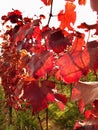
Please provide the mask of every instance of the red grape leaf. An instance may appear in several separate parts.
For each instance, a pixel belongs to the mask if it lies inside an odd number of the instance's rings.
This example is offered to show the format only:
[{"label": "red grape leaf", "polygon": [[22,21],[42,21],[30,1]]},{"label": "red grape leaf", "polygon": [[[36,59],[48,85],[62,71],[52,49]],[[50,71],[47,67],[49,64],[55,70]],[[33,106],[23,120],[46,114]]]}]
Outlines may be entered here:
[{"label": "red grape leaf", "polygon": [[23,94],[24,99],[26,99],[31,103],[33,110],[35,113],[40,111],[48,107],[49,103],[57,101],[56,102],[58,103],[59,101],[59,106],[62,110],[63,109],[62,106],[65,107],[66,102],[67,100],[65,95],[59,94],[55,94],[53,93],[53,89],[55,89],[55,82],[47,80],[43,80],[45,81],[41,81],[40,84],[40,86],[38,82],[39,81],[33,81],[25,86],[24,89],[24,96]]},{"label": "red grape leaf", "polygon": [[63,51],[64,51],[64,48],[65,50],[67,45],[71,45],[71,44],[68,38],[66,36],[65,38],[61,30],[57,30],[51,34],[49,38],[49,45],[54,52],[59,53]]},{"label": "red grape leaf", "polygon": [[67,1],[74,2],[76,0],[65,0]]},{"label": "red grape leaf", "polygon": [[79,99],[78,105],[80,112],[83,113],[85,109],[85,104],[82,99],[80,101]]},{"label": "red grape leaf", "polygon": [[[81,52],[82,51],[78,52],[74,52],[73,54],[68,53],[61,57],[57,62],[57,66],[61,67],[60,68],[59,72],[60,76],[66,83],[70,83],[78,81],[83,74],[85,75],[88,71],[88,67],[87,69],[89,62],[89,54],[88,56],[85,52]],[[57,79],[59,78],[58,76]]]},{"label": "red grape leaf", "polygon": [[5,16],[2,16],[2,20],[4,20],[3,24],[4,24],[9,20],[11,21],[9,22],[16,23],[21,22],[22,18],[22,13],[18,10],[13,10],[12,12],[8,12],[7,16],[3,15]]},{"label": "red grape leaf", "polygon": [[54,93],[54,95],[56,99],[57,104],[62,111],[63,109],[64,111],[65,107],[67,100],[66,96],[61,94],[56,93],[55,95]]},{"label": "red grape leaf", "polygon": [[57,101],[57,104],[60,109],[60,110],[64,111],[65,109],[65,105],[61,102]]},{"label": "red grape leaf", "polygon": [[86,110],[85,113],[85,117],[86,119],[90,119],[90,118],[92,115],[92,111],[90,110]]},{"label": "red grape leaf", "polygon": [[[92,102],[95,100],[98,100],[98,82],[79,82],[75,85],[75,89],[74,87],[72,91],[72,95],[71,99],[74,100],[78,100],[82,99],[85,104]],[[74,95],[77,93],[75,92],[76,90],[79,91],[78,95]]]},{"label": "red grape leaf", "polygon": [[43,52],[39,55],[33,55],[27,65],[29,69],[30,75],[32,76],[33,75],[39,77],[44,75],[48,73],[46,72],[48,72],[52,69],[54,65],[53,64],[53,57],[50,52],[46,51]]},{"label": "red grape leaf", "polygon": [[53,0],[40,0],[47,6],[51,5],[52,1]]},{"label": "red grape leaf", "polygon": [[[15,43],[17,45],[16,43],[20,41],[23,41],[26,36],[32,37],[32,34],[33,34],[34,30],[35,29],[35,31],[38,31],[38,33],[37,32],[34,33],[34,37],[36,37],[38,39],[38,36],[40,36],[40,35],[38,35],[40,31],[39,28],[36,27],[37,26],[39,25],[40,20],[38,19],[33,21],[33,22],[31,22],[24,25],[19,28],[18,32],[14,35],[13,40]],[[34,28],[35,27],[35,28]]]},{"label": "red grape leaf", "polygon": [[15,34],[13,40],[15,43],[15,44],[19,41],[25,40],[24,39],[32,30],[33,32],[33,27],[32,23],[28,23],[26,24],[21,27],[20,27],[19,31]]},{"label": "red grape leaf", "polygon": [[97,24],[89,25],[88,24],[84,22],[85,23],[81,23],[78,27],[79,28],[90,30],[91,29],[96,29],[98,25]]},{"label": "red grape leaf", "polygon": [[79,5],[85,5],[86,4],[86,0],[78,0]]},{"label": "red grape leaf", "polygon": [[[83,50],[82,48],[84,41],[82,44],[80,41],[80,46],[78,49],[79,43],[77,42],[81,40],[76,40],[78,41],[74,43],[77,45],[75,50],[73,46],[71,51],[67,53],[62,56],[58,60],[56,64],[59,68],[59,74],[58,71],[56,76],[58,80],[60,78],[67,83],[77,82],[82,76],[87,74],[89,70],[90,69],[97,70],[98,68],[98,42],[94,41],[93,42],[89,42],[85,48]],[[61,77],[58,77],[59,76]]]},{"label": "red grape leaf", "polygon": [[48,107],[48,105],[50,102],[54,102],[55,98],[50,88],[46,86],[39,87],[39,85],[38,81],[34,81],[32,82],[26,86],[25,85],[24,92],[24,98],[25,98],[30,101],[30,102],[32,106],[33,110],[35,113],[40,111],[41,110],[42,110]]},{"label": "red grape leaf", "polygon": [[41,67],[38,71],[37,69],[37,72],[34,74],[40,77],[44,76],[45,75],[51,71],[54,66],[53,60],[54,62],[53,58],[54,60],[53,56],[49,56],[44,63],[42,67],[41,65]]},{"label": "red grape leaf", "polygon": [[58,19],[60,22],[60,28],[63,29],[67,27],[68,29],[72,29],[71,23],[72,24],[74,24],[76,19],[76,14],[75,9],[76,7],[73,3],[67,2],[65,6],[65,12],[62,11],[64,10],[60,11],[60,13],[58,15]]}]

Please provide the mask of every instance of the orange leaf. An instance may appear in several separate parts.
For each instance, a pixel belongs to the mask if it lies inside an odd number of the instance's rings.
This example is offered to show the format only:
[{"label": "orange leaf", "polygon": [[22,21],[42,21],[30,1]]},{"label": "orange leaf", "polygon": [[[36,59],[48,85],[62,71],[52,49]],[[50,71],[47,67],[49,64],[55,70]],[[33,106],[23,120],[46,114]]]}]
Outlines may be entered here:
[{"label": "orange leaf", "polygon": [[86,0],[78,0],[79,5],[85,5],[86,4]]},{"label": "orange leaf", "polygon": [[60,28],[63,29],[67,27],[68,29],[72,29],[71,23],[72,24],[74,24],[76,19],[76,12],[74,11],[76,7],[73,3],[67,2],[65,6],[65,12],[62,11],[64,10],[60,11],[60,13],[58,15],[58,19],[61,23],[60,24]]}]

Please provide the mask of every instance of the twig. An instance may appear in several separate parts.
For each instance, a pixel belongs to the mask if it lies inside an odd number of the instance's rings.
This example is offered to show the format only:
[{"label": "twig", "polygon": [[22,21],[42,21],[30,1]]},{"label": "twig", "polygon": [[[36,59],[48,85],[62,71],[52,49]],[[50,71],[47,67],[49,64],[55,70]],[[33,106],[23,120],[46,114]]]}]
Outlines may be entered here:
[{"label": "twig", "polygon": [[39,113],[37,118],[39,122],[40,128],[40,130],[43,130],[42,123],[41,125],[41,120],[39,115]]},{"label": "twig", "polygon": [[46,130],[48,130],[48,107],[46,110]]},{"label": "twig", "polygon": [[9,125],[12,125],[12,106],[9,106]]},{"label": "twig", "polygon": [[52,12],[53,4],[53,0],[51,2],[50,12],[48,22],[47,26],[48,25],[49,25],[52,15],[53,17]]}]

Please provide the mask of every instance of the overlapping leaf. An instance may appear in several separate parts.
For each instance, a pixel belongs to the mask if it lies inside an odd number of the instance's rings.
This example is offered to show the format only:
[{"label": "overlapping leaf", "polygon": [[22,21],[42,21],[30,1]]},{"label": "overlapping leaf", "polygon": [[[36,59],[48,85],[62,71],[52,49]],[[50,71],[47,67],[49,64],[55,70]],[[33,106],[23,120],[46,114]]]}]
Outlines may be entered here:
[{"label": "overlapping leaf", "polygon": [[30,60],[27,65],[29,68],[30,75],[32,75],[36,77],[36,76],[39,77],[44,75],[47,74],[48,71],[49,73],[50,69],[51,71],[54,65],[53,64],[53,56],[51,55],[52,54],[47,51],[45,51],[40,54],[41,55],[36,55],[32,56]]},{"label": "overlapping leaf", "polygon": [[66,97],[62,95],[62,96],[58,94],[56,94],[54,95],[52,91],[52,89],[55,89],[55,83],[51,81],[43,81],[41,84],[41,88],[39,85],[38,81],[34,81],[32,82],[26,86],[25,85],[24,91],[24,95],[23,97],[29,101],[31,103],[33,110],[35,113],[40,111],[41,110],[42,110],[48,107],[48,104],[55,101],[56,100],[58,100],[58,102],[64,103],[65,106],[66,102]]},{"label": "overlapping leaf", "polygon": [[[75,82],[79,80],[82,76],[87,74],[90,68],[91,69],[98,69],[97,62],[98,64],[98,58],[97,60],[98,54],[98,49],[97,47],[98,43],[95,41],[91,43],[93,44],[88,43],[88,45],[84,48],[86,49],[82,49],[84,43],[85,44],[84,40],[82,39],[84,38],[76,38],[75,43],[74,41],[73,46],[70,52],[69,52],[62,56],[61,57],[57,62],[57,66],[59,66],[60,67],[59,72],[58,74],[57,72],[57,79],[59,79],[59,77],[66,82],[69,83]],[[96,58],[93,58],[94,57]]]},{"label": "overlapping leaf", "polygon": [[58,53],[62,52],[66,49],[67,45],[71,45],[71,44],[68,38],[63,36],[65,35],[62,33],[62,30],[57,30],[51,34],[49,38],[49,45],[54,52]]}]

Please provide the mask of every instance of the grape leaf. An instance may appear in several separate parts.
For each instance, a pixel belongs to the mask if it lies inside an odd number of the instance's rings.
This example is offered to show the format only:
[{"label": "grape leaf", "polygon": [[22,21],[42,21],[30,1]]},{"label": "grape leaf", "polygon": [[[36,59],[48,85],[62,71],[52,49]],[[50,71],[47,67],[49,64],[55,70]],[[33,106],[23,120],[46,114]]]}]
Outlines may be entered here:
[{"label": "grape leaf", "polygon": [[78,0],[79,5],[85,5],[86,4],[86,0]]},{"label": "grape leaf", "polygon": [[51,5],[52,1],[53,0],[40,0],[47,6]]},{"label": "grape leaf", "polygon": [[66,36],[65,38],[62,32],[62,30],[57,30],[51,34],[49,38],[49,45],[54,52],[59,53],[63,51],[64,51],[65,48],[66,50],[67,45],[71,45],[71,44],[68,38]]},{"label": "grape leaf", "polygon": [[13,10],[12,12],[8,12],[7,16],[5,15],[0,18],[5,21],[2,23],[5,24],[8,20],[12,23],[18,23],[20,21],[21,23],[22,17],[22,13],[18,10]]},{"label": "grape leaf", "polygon": [[44,110],[43,109],[48,107],[48,103],[50,102],[54,102],[54,98],[55,99],[53,94],[51,90],[50,88],[49,90],[49,88],[45,86],[39,87],[38,81],[34,81],[29,84],[30,85],[25,86],[24,91],[24,98],[25,98],[30,101],[31,104],[34,112],[39,112],[40,110]]},{"label": "grape leaf", "polygon": [[23,94],[24,99],[28,99],[26,100],[30,101],[31,104],[34,112],[36,113],[39,112],[39,111],[44,109],[47,108],[49,103],[56,101],[60,103],[62,104],[60,104],[59,105],[62,110],[62,105],[64,106],[65,105],[67,100],[66,97],[66,96],[59,94],[54,94],[52,90],[55,89],[55,83],[51,81],[46,80],[39,83],[41,84],[39,85],[38,81],[33,81],[29,84],[25,86],[24,91],[24,96]]},{"label": "grape leaf", "polygon": [[36,76],[39,77],[43,76],[44,75],[48,73],[46,72],[49,72],[53,67],[54,66],[53,61],[53,57],[50,52],[46,51],[43,51],[42,53],[38,55],[37,53],[37,55],[33,55],[29,61],[27,65],[30,75],[31,77],[32,75],[36,77]]},{"label": "grape leaf", "polygon": [[[78,100],[82,99],[85,104],[92,102],[95,100],[98,100],[98,82],[83,82],[79,81],[75,86],[75,89],[74,87],[72,91],[72,95],[71,99],[74,100]],[[76,92],[74,91],[79,91],[78,94],[79,95],[75,95]]]},{"label": "grape leaf", "polygon": [[[94,70],[98,69],[98,58],[97,60],[98,54],[98,47],[97,49],[98,43],[95,41],[90,43],[90,41],[84,49],[82,49],[82,46],[85,42],[82,41],[82,43],[80,41],[80,45],[79,47],[79,42],[80,40],[77,39],[77,43],[76,41],[74,47],[73,46],[71,51],[67,53],[62,56],[58,60],[56,64],[59,68],[59,74],[58,71],[56,76],[58,80],[60,78],[58,77],[59,75],[61,79],[67,83],[77,82],[82,76],[87,74],[88,73],[90,69]],[[93,58],[94,57],[96,58]]]},{"label": "grape leaf", "polygon": [[71,23],[72,24],[74,24],[76,19],[76,14],[75,9],[76,7],[73,3],[67,2],[65,6],[65,13],[63,10],[59,12],[61,13],[58,14],[58,19],[60,22],[60,28],[63,29],[67,27],[68,29],[72,29]]},{"label": "grape leaf", "polygon": [[65,95],[59,94],[58,93],[54,94],[54,95],[56,99],[57,104],[61,110],[64,110],[65,109],[65,105],[67,101],[67,99]]}]

